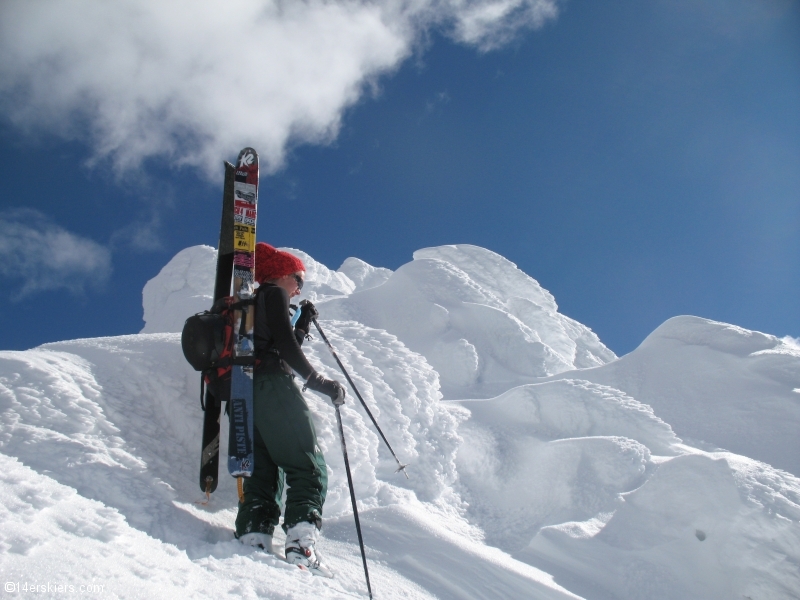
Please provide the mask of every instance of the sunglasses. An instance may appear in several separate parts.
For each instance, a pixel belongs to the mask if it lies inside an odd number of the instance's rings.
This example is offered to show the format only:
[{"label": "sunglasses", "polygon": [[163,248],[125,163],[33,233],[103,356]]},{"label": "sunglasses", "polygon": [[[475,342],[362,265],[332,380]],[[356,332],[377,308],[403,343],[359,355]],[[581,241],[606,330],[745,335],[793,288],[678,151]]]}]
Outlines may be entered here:
[{"label": "sunglasses", "polygon": [[304,280],[299,275],[295,273],[293,276],[296,282],[298,290],[302,290],[304,284]]}]

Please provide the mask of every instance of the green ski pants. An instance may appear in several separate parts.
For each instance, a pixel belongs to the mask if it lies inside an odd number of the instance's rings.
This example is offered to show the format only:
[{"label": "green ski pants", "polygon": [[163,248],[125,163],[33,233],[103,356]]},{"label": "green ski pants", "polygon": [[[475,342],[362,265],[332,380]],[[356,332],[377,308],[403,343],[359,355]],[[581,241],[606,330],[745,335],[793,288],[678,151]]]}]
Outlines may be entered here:
[{"label": "green ski pants", "polygon": [[243,481],[243,498],[240,502],[236,523],[236,537],[252,532],[271,534],[279,521],[284,478],[287,486],[286,507],[283,527],[285,531],[303,520],[321,525],[322,510],[327,490],[327,470],[324,457],[318,445],[316,433],[311,414],[301,392],[289,374],[260,374],[255,376],[253,409],[254,417],[254,473]]}]

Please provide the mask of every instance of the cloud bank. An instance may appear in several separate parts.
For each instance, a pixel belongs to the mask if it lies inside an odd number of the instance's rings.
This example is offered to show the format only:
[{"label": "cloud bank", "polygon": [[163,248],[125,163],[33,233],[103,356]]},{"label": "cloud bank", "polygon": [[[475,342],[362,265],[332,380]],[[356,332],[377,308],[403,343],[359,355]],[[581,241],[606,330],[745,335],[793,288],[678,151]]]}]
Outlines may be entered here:
[{"label": "cloud bank", "polygon": [[13,124],[29,132],[43,131],[90,142],[95,163],[109,161],[119,171],[133,170],[149,159],[167,160],[174,165],[196,166],[216,176],[221,158],[234,156],[244,144],[257,147],[268,170],[281,168],[288,145],[303,143],[327,143],[337,136],[344,110],[355,103],[382,75],[396,69],[430,30],[442,31],[453,40],[487,51],[501,46],[526,29],[537,28],[556,16],[558,0],[217,0],[116,0],[112,3],[102,0],[4,0],[0,5],[0,108]]},{"label": "cloud bank", "polygon": [[18,300],[37,292],[59,289],[66,289],[75,294],[83,293],[87,287],[96,288],[106,283],[111,273],[111,253],[107,248],[91,240],[69,232],[52,222],[40,212],[28,208],[0,213],[0,276],[21,281],[21,287],[16,293],[14,299]]}]

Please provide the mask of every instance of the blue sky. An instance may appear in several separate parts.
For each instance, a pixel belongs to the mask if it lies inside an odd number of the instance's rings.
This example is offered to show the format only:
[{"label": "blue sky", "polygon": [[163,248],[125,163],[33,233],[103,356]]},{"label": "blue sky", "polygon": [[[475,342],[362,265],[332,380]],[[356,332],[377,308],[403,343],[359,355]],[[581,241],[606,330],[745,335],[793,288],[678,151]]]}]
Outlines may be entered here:
[{"label": "blue sky", "polygon": [[[458,243],[481,245],[509,258],[553,293],[563,313],[591,327],[619,355],[633,350],[656,326],[674,315],[693,314],[779,335],[800,334],[800,3],[781,0],[668,0],[611,2],[495,0],[514,8],[502,22],[488,23],[456,8],[438,15],[401,15],[384,30],[374,24],[375,12],[327,14],[332,30],[321,30],[272,60],[276,70],[253,74],[255,103],[215,95],[206,79],[170,105],[157,96],[182,75],[175,65],[193,65],[192,43],[182,44],[180,62],[146,63],[160,42],[147,46],[134,76],[126,59],[101,63],[109,72],[92,80],[79,69],[87,30],[67,28],[55,37],[19,3],[6,3],[2,21],[23,33],[0,47],[0,225],[0,323],[3,349],[24,349],[47,341],[138,332],[142,328],[141,288],[177,251],[194,244],[217,245],[222,159],[233,160],[239,147],[252,144],[264,157],[260,194],[258,240],[300,248],[334,269],[349,255],[395,270],[421,247]],[[209,24],[199,20],[179,33],[190,41]],[[342,51],[322,73],[305,66]],[[311,33],[318,26],[310,11],[295,17]],[[294,22],[279,14],[268,24],[289,30]],[[155,109],[136,113],[126,102],[133,107],[152,101]],[[119,35],[95,41],[112,49]],[[113,33],[114,14],[101,25]]]}]

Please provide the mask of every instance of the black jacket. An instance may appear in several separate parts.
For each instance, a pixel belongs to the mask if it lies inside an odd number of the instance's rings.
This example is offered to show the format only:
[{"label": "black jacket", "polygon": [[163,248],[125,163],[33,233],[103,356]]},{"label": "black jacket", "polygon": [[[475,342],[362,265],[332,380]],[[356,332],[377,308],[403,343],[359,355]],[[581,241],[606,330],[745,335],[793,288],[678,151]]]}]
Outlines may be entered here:
[{"label": "black jacket", "polygon": [[301,346],[306,332],[294,329],[291,324],[289,312],[289,295],[282,287],[266,282],[260,286],[257,292],[255,311],[254,342],[258,364],[255,371],[262,372],[283,372],[291,374],[294,369],[304,380],[311,376],[315,371],[302,352]]}]

